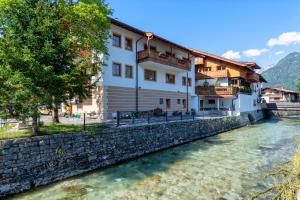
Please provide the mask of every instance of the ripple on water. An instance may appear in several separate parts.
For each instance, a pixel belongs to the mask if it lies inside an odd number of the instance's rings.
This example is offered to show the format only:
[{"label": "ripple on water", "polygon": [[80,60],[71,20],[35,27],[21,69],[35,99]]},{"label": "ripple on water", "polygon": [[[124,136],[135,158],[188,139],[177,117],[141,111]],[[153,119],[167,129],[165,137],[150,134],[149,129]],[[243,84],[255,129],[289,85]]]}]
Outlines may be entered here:
[{"label": "ripple on water", "polygon": [[253,126],[243,128],[228,132],[212,137],[153,154],[116,166],[96,171],[92,173],[55,184],[40,188],[15,197],[14,199],[34,200],[81,199],[94,200],[98,199],[113,200],[182,200],[208,200],[212,199],[225,200],[249,199],[252,195],[264,189],[270,185],[270,180],[262,178],[278,164],[283,162],[293,155],[297,147],[296,143],[300,140],[299,123],[291,122],[286,121],[271,121]]}]

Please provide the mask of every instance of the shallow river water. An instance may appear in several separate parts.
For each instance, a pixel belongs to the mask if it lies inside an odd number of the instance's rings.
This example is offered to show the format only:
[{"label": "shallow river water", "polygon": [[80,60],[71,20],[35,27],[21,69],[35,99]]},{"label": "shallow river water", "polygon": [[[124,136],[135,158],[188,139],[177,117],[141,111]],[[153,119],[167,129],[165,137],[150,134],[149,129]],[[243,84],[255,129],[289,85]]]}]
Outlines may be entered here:
[{"label": "shallow river water", "polygon": [[65,200],[69,199],[106,200],[129,200],[133,199],[142,200],[193,200],[202,199],[206,200],[215,199],[249,199],[252,195],[265,189],[271,181],[263,177],[279,164],[291,158],[298,149],[297,144],[300,140],[300,123],[293,120],[283,120],[277,121],[266,121],[256,125],[239,129],[163,151],[159,152],[131,161],[118,165],[73,178],[54,184],[38,188],[14,197],[13,200]]}]

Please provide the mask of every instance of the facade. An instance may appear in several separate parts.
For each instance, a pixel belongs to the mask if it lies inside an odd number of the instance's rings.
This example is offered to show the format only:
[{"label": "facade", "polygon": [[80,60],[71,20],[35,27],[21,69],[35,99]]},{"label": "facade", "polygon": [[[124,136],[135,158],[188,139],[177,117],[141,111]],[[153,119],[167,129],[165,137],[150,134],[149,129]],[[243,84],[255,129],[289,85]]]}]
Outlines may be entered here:
[{"label": "facade", "polygon": [[113,19],[112,18],[111,33],[112,37],[108,44],[109,56],[105,59],[106,65],[97,78],[97,87],[92,93],[90,98],[83,101],[74,101],[68,111],[72,113],[89,113],[94,115],[101,119],[111,119],[116,117],[117,111],[148,111],[158,108],[171,114],[175,111],[182,112],[189,112],[192,110],[199,114],[207,114],[217,111],[226,114],[233,111],[238,114],[242,112],[246,112],[260,110],[260,94],[262,77],[254,71],[260,67],[253,63],[243,63],[234,61],[203,52],[184,47],[148,32],[144,32],[133,27]]},{"label": "facade", "polygon": [[282,89],[284,88],[277,88],[267,87],[262,89],[262,97],[266,102],[267,103],[286,102],[300,102],[299,96],[300,98],[300,93],[296,92],[292,90]]},{"label": "facade", "polygon": [[256,63],[252,62],[238,62],[217,56],[204,52],[196,50],[193,50],[196,55],[195,62],[195,76],[196,82],[195,84],[196,88],[195,90],[199,100],[198,108],[199,112],[206,114],[212,113],[233,114],[233,113],[238,114],[252,112],[261,110],[261,83],[266,81],[254,70],[261,68]]},{"label": "facade", "polygon": [[72,105],[72,113],[93,113],[97,115],[102,119],[110,119],[115,117],[117,111],[147,111],[159,108],[170,113],[177,111],[189,111],[191,108],[191,99],[196,98],[194,87],[195,80],[194,79],[194,65],[191,52],[189,49],[173,43],[153,34],[144,32],[128,25],[112,19],[111,31],[112,39],[108,43],[109,55],[106,59],[106,65],[100,75],[100,80],[90,98],[82,102],[77,102]]}]

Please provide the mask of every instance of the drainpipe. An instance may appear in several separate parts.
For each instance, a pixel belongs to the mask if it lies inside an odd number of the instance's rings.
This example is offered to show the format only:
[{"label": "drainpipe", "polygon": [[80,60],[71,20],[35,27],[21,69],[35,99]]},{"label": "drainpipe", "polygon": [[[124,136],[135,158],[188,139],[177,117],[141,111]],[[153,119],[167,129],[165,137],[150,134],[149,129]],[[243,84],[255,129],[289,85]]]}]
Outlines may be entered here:
[{"label": "drainpipe", "polygon": [[138,96],[138,89],[139,91],[138,86],[139,88],[138,81],[138,52],[137,48],[138,42],[144,38],[144,36],[141,37],[137,40],[135,44],[136,50],[135,54],[136,52],[136,89],[135,96],[136,96],[135,100],[136,112],[138,112],[138,99],[139,101]]},{"label": "drainpipe", "polygon": [[186,83],[187,87],[187,90],[186,95],[187,99],[186,103],[187,101],[187,110],[186,110],[188,113],[189,109],[189,94],[188,96],[189,88],[189,84],[188,77],[189,79],[188,73],[187,71],[186,75],[187,79],[186,77],[187,85]]}]

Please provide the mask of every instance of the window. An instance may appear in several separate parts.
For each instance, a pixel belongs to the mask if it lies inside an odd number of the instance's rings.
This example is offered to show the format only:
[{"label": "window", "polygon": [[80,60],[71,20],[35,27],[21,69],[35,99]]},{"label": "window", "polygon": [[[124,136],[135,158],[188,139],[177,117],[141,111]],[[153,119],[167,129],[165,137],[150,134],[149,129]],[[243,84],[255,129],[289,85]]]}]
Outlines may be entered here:
[{"label": "window", "polygon": [[225,66],[217,66],[217,70],[225,70],[226,69]]},{"label": "window", "polygon": [[116,47],[120,47],[121,49],[121,35],[114,33],[113,34],[112,41],[112,45]]},{"label": "window", "polygon": [[183,108],[186,108],[187,106],[187,104],[186,99],[184,99],[182,100]]},{"label": "window", "polygon": [[203,70],[205,72],[211,71],[211,67],[204,67]]},{"label": "window", "polygon": [[181,100],[179,99],[177,99],[177,104],[180,104],[181,102]]},{"label": "window", "polygon": [[231,81],[231,85],[238,85],[238,79],[232,79]]},{"label": "window", "polygon": [[[157,51],[157,48],[154,46],[150,45],[150,50],[153,51]],[[148,49],[148,45],[146,44],[144,44],[144,50]]]},{"label": "window", "polygon": [[163,98],[160,98],[160,101],[159,101],[161,105],[164,103]]},{"label": "window", "polygon": [[208,100],[208,104],[215,104],[215,100]]},{"label": "window", "polygon": [[191,78],[188,78],[188,86],[191,86],[192,85],[192,81]]},{"label": "window", "polygon": [[121,78],[121,64],[117,63],[113,63],[112,66],[112,75],[115,76],[120,76]]},{"label": "window", "polygon": [[169,109],[171,108],[171,99],[166,99],[166,108]]},{"label": "window", "polygon": [[186,84],[186,77],[182,77],[182,85],[185,86],[186,86],[187,82]]},{"label": "window", "polygon": [[152,70],[145,69],[144,72],[144,79],[150,81],[156,81],[156,71]]},{"label": "window", "polygon": [[175,84],[175,75],[173,74],[166,74],[166,83]]},{"label": "window", "polygon": [[133,78],[133,67],[129,65],[126,65],[125,68],[125,77],[128,78]]},{"label": "window", "polygon": [[133,50],[133,43],[132,39],[126,37],[125,40],[125,49],[131,51]]}]

